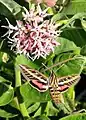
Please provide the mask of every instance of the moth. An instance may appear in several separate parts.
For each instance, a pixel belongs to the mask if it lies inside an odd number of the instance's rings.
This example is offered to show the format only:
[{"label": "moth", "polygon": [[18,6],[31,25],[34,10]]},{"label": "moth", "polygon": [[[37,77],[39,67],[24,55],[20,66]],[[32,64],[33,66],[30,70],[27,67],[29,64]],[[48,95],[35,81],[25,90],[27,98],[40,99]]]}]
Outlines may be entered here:
[{"label": "moth", "polygon": [[51,77],[46,77],[45,75],[38,71],[30,68],[28,66],[20,64],[20,66],[19,64],[20,70],[24,78],[28,81],[29,81],[29,83],[32,87],[36,89],[40,92],[44,92],[48,90],[49,89],[51,97],[56,104],[60,103],[61,102],[60,98],[61,94],[67,90],[74,84],[75,84],[79,81],[80,77],[81,76],[77,74],[69,76],[66,76],[58,78],[53,71],[50,76]]}]

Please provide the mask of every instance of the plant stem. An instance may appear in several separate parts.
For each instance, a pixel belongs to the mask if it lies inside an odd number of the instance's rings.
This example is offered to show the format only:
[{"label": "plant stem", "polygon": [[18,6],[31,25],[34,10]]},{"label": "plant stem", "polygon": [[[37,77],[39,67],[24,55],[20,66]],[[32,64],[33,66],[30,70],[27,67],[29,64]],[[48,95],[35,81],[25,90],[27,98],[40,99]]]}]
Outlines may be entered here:
[{"label": "plant stem", "polygon": [[17,65],[15,65],[15,79],[16,79],[15,83],[15,87],[17,87],[21,86],[21,77],[19,67],[18,69]]},{"label": "plant stem", "polygon": [[[20,111],[23,117],[29,117],[28,112],[27,112],[27,109],[26,110],[25,103],[24,102],[20,102],[21,101],[20,98],[21,96],[19,97],[19,95],[17,95],[18,103],[19,104]],[[17,88],[21,86],[21,74],[20,74],[20,71],[16,64],[15,64],[15,86]],[[18,93],[18,94],[20,94]]]}]

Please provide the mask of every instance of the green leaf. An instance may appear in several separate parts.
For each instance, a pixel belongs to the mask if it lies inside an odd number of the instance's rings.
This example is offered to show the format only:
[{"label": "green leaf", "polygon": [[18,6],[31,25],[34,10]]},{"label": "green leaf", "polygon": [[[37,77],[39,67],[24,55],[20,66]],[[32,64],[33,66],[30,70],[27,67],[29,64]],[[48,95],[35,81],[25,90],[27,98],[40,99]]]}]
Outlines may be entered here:
[{"label": "green leaf", "polygon": [[3,84],[1,84],[0,87],[0,106],[3,106],[11,102],[13,98],[14,94],[13,88],[11,86],[7,87],[7,85]]},{"label": "green leaf", "polygon": [[67,109],[71,112],[75,110],[75,96],[74,85],[71,86],[73,87],[71,87],[63,94],[64,98],[64,103]]},{"label": "green leaf", "polygon": [[86,0],[71,0],[68,6],[64,8],[65,9],[61,12],[66,14],[69,15],[70,14],[71,15],[82,12],[86,12]]},{"label": "green leaf", "polygon": [[60,120],[85,120],[86,118],[86,113],[75,113],[77,114],[73,114],[66,117],[61,118]]},{"label": "green leaf", "polygon": [[33,117],[41,116],[42,112],[41,111],[41,107],[39,107],[39,108],[35,113]]},{"label": "green leaf", "polygon": [[[86,62],[86,58],[80,55],[73,55],[73,53],[69,53],[71,52],[67,53],[60,54],[57,56],[56,56],[52,59],[47,62],[47,65],[48,69],[46,69],[48,71],[52,70],[51,71],[53,70],[57,75],[58,77],[63,76],[65,76],[75,74],[80,74],[82,71]],[[45,71],[45,68],[44,70]]]},{"label": "green leaf", "polygon": [[60,66],[60,69],[54,69],[57,70],[57,74],[61,75],[62,76],[74,74],[80,74],[82,72],[85,62],[86,62],[84,58],[82,56],[81,58],[77,56],[75,57],[71,60],[70,60],[67,62],[62,64],[62,66]]},{"label": "green leaf", "polygon": [[36,90],[29,85],[29,83],[27,83],[23,84],[20,88],[20,92],[23,97],[24,101],[28,100],[31,104],[32,101],[33,103],[36,102],[45,102],[51,100],[51,98],[48,91],[43,93],[40,92]]},{"label": "green leaf", "polygon": [[1,109],[0,110],[0,117],[8,118],[12,118],[16,116],[17,116],[17,114],[13,114]]},{"label": "green leaf", "polygon": [[4,78],[0,76],[0,83],[3,83],[5,82],[12,83],[10,82]]},{"label": "green leaf", "polygon": [[32,61],[24,56],[25,55],[18,55],[16,59],[16,63],[19,64],[24,64],[30,67],[36,69],[34,68],[38,69],[40,66],[38,64],[37,65],[35,61]]},{"label": "green leaf", "polygon": [[10,103],[9,104],[10,106],[17,109],[18,110],[20,110],[17,97],[14,97]]},{"label": "green leaf", "polygon": [[80,50],[80,48],[75,45],[74,42],[67,40],[69,39],[63,38],[58,38],[57,41],[58,42],[61,44],[55,48],[55,52],[54,52],[56,55],[64,52],[73,51],[77,51],[78,54]]},{"label": "green leaf", "polygon": [[74,41],[74,42],[76,45],[81,47],[85,45],[86,43],[86,39],[85,41],[86,36],[85,32],[82,27],[79,21],[76,21],[77,19],[82,21],[83,17],[86,18],[86,13],[79,13],[75,14],[72,18],[68,19],[68,22],[61,28],[63,31],[61,35],[61,36],[66,38],[70,40],[70,41]]},{"label": "green leaf", "polygon": [[[0,0],[0,12],[1,10],[0,14],[5,16],[8,17],[8,15],[11,19],[13,13],[14,16],[20,13],[22,13],[21,9],[22,11],[22,7],[14,1],[12,0]],[[3,12],[2,13],[2,11],[3,11]]]},{"label": "green leaf", "polygon": [[29,114],[35,111],[39,108],[40,104],[38,101],[37,103],[36,103],[32,105],[27,109]]},{"label": "green leaf", "polygon": [[45,110],[45,111],[48,117],[49,116],[58,116],[58,114],[59,110],[52,105],[54,104],[50,101],[48,101],[47,106]]},{"label": "green leaf", "polygon": [[86,39],[85,41],[86,37],[85,31],[81,30],[83,29],[79,30],[77,28],[75,29],[73,31],[73,29],[65,31],[62,33],[62,37],[69,39],[69,40],[74,42],[77,46],[81,47],[85,45],[86,43]]},{"label": "green leaf", "polygon": [[86,56],[86,45],[82,47],[81,52],[80,50],[81,55]]}]

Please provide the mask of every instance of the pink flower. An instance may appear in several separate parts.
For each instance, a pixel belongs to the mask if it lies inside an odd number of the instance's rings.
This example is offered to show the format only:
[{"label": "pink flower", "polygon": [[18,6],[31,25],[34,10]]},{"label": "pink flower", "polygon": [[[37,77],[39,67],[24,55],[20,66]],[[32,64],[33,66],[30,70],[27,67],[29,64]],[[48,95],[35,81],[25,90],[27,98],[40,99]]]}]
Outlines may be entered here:
[{"label": "pink flower", "polygon": [[51,7],[55,6],[57,0],[44,0],[44,2],[47,6]]},{"label": "pink flower", "polygon": [[[32,2],[39,3],[39,4],[42,3],[46,4],[47,6],[52,7],[55,5],[57,0],[31,0]],[[28,2],[30,0],[24,0]]]},{"label": "pink flower", "polygon": [[38,59],[40,58],[38,57],[42,57],[46,59],[46,56],[50,54],[50,52],[54,52],[54,47],[60,45],[60,43],[59,43],[55,40],[58,35],[59,37],[59,35],[61,31],[58,30],[58,32],[56,29],[58,25],[53,24],[52,21],[48,20],[44,20],[45,17],[49,15],[49,14],[46,13],[48,9],[48,8],[43,11],[41,9],[39,5],[38,4],[37,9],[32,9],[28,12],[26,8],[24,8],[25,12],[23,14],[23,21],[17,21],[17,25],[15,26],[11,25],[7,19],[8,23],[8,26],[2,26],[8,29],[7,33],[4,35],[9,39],[8,43],[9,41],[11,48],[12,51],[15,47],[15,53],[18,54],[23,54],[25,55],[29,58],[33,60]]}]

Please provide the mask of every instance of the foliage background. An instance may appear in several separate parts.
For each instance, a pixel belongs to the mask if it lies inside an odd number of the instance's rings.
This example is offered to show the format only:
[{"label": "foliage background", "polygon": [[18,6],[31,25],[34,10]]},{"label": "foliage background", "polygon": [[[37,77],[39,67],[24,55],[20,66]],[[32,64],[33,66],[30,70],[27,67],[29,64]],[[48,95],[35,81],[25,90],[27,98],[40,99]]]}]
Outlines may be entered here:
[{"label": "foliage background", "polygon": [[[7,44],[7,40],[5,40],[1,37],[0,38],[0,115],[1,119],[7,119],[17,120],[15,119],[22,120],[26,119],[29,120],[52,120],[54,119],[59,120],[57,119],[64,120],[79,120],[85,120],[86,114],[84,111],[81,113],[77,112],[83,109],[86,109],[86,105],[85,100],[82,99],[86,92],[86,90],[81,91],[81,94],[80,92],[76,98],[75,93],[75,91],[74,86],[70,88],[67,92],[63,94],[64,101],[65,105],[61,104],[55,105],[52,101],[50,96],[49,91],[48,91],[44,93],[40,93],[34,89],[26,82],[21,81],[21,78],[20,71],[16,65],[17,64],[25,64],[32,68],[39,70],[40,70],[42,73],[44,69],[41,63],[43,63],[48,67],[49,67],[60,62],[63,62],[63,64],[60,64],[52,69],[59,77],[62,76],[74,74],[81,74],[81,81],[82,79],[83,73],[85,77],[86,71],[86,20],[86,0],[70,0],[70,1],[59,14],[55,8],[54,6],[49,12],[52,12],[53,14],[52,20],[60,23],[60,29],[63,30],[58,40],[61,44],[62,45],[56,48],[55,49],[55,53],[50,55],[45,60],[41,58],[40,59],[33,62],[22,55],[18,56],[14,56],[16,55],[11,51],[10,50]],[[22,11],[24,11],[22,6],[25,6],[28,10],[29,6],[30,5],[26,2],[22,0],[23,1],[11,0],[0,0],[0,26],[5,25],[7,25],[5,18],[8,18],[11,23],[11,24],[16,25],[16,19],[22,19]],[[1,27],[0,28],[0,37],[7,31]],[[60,4],[59,0],[58,0],[56,5]],[[44,72],[45,73],[48,77],[48,72]]]}]

